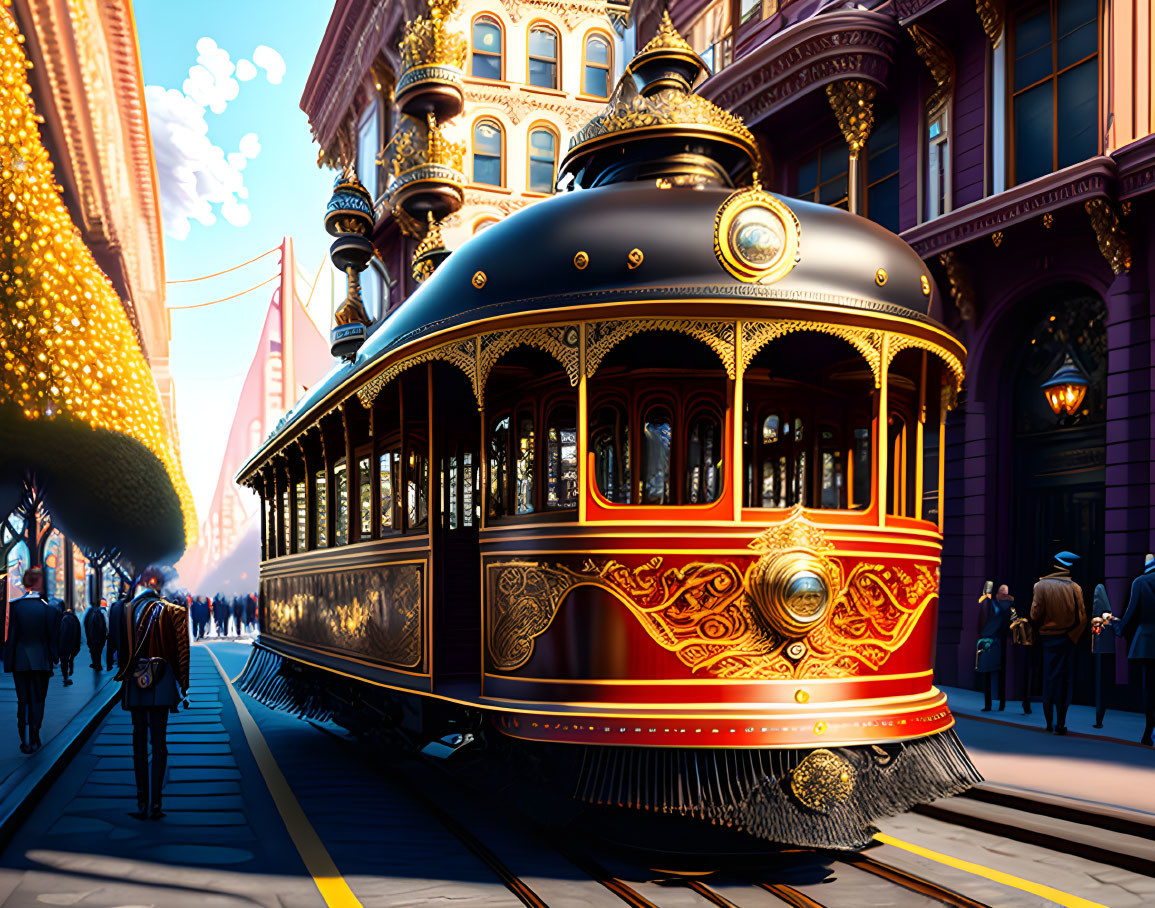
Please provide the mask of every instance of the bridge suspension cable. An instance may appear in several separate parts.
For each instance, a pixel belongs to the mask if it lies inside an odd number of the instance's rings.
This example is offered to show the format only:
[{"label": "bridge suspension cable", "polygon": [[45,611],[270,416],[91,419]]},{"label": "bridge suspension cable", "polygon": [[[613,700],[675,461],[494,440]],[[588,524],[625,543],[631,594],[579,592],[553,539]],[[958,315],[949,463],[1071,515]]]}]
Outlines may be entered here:
[{"label": "bridge suspension cable", "polygon": [[206,307],[231,300],[260,288],[274,281],[279,280],[281,276],[280,271],[265,280],[251,287],[225,297],[196,304],[177,306],[172,306],[166,307],[171,311],[195,309]]},{"label": "bridge suspension cable", "polygon": [[280,251],[281,246],[276,246],[257,256],[247,261],[214,273],[208,274],[193,278],[179,280],[165,281],[170,285],[177,284],[192,283],[211,278],[235,271],[257,261],[274,252]]}]

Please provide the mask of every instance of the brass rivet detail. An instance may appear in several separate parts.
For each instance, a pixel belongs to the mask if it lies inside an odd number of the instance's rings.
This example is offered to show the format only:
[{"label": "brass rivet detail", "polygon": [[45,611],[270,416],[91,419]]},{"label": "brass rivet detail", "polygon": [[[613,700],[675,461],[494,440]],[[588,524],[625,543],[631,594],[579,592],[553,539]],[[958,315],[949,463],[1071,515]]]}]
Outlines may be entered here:
[{"label": "brass rivet detail", "polygon": [[578,251],[575,255],[573,260],[575,267],[579,270],[584,270],[589,263],[589,255],[584,251]]},{"label": "brass rivet detail", "polygon": [[794,698],[797,703],[802,704],[809,702],[810,698],[809,692],[803,689],[799,689],[794,693]]},{"label": "brass rivet detail", "polygon": [[928,278],[925,274],[920,276],[920,283],[923,294],[929,296],[931,292],[931,286]]},{"label": "brass rivet detail", "polygon": [[472,276],[472,285],[477,289],[482,289],[485,285],[487,281],[487,277],[484,271],[479,270]]},{"label": "brass rivet detail", "polygon": [[814,731],[814,734],[819,735],[824,734],[827,730],[827,725],[824,721],[820,721],[815,724],[813,731]]},{"label": "brass rivet detail", "polygon": [[640,266],[644,262],[644,257],[643,253],[640,249],[635,247],[627,254],[628,269],[633,270]]},{"label": "brass rivet detail", "polygon": [[875,277],[876,283],[880,286],[885,285],[888,276],[886,270],[880,267],[876,272]]}]

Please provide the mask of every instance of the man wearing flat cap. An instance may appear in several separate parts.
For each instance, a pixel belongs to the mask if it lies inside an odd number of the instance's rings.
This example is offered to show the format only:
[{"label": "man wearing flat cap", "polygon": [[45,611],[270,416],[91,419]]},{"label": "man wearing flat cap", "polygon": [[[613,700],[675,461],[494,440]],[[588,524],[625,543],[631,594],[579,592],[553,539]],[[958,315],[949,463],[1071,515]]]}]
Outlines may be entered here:
[{"label": "man wearing flat cap", "polygon": [[1067,734],[1066,717],[1070,702],[1075,645],[1086,623],[1086,611],[1081,588],[1071,578],[1070,569],[1080,558],[1073,553],[1064,551],[1055,555],[1055,571],[1041,578],[1034,587],[1030,616],[1037,628],[1041,640],[1043,661],[1043,708],[1047,731],[1060,735]]}]

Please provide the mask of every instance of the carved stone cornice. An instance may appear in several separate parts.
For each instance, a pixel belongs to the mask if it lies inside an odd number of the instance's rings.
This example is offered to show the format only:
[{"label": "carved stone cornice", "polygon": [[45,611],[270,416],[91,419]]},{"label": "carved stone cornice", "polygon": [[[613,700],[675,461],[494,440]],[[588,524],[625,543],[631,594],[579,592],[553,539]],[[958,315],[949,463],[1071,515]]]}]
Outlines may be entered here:
[{"label": "carved stone cornice", "polygon": [[1117,275],[1129,272],[1132,264],[1132,254],[1130,240],[1122,226],[1114,209],[1108,200],[1103,198],[1095,198],[1085,201],[1084,207],[1091,220],[1091,225],[1095,232],[1100,252],[1112,270]]},{"label": "carved stone cornice", "polygon": [[1115,162],[1109,157],[1097,156],[1081,163],[962,207],[931,221],[903,232],[901,236],[924,259],[979,238],[986,237],[1048,212],[1083,203],[1092,198],[1109,197],[1115,177]]},{"label": "carved stone cornice", "polygon": [[522,120],[535,118],[541,112],[551,113],[563,120],[568,130],[572,132],[581,128],[601,106],[587,102],[560,100],[544,100],[541,96],[523,91],[518,86],[510,85],[479,86],[467,80],[466,87],[466,105],[471,112],[479,105],[489,105],[501,109],[509,118],[513,125],[518,125]]},{"label": "carved stone cornice", "polygon": [[496,193],[490,193],[483,190],[477,191],[467,191],[465,197],[465,206],[483,206],[496,209],[504,215],[508,215],[527,206],[533,200],[513,197]]},{"label": "carved stone cornice", "polygon": [[912,25],[908,29],[918,55],[926,65],[936,86],[926,102],[927,114],[933,114],[940,110],[950,99],[954,93],[955,68],[953,55],[943,43],[921,26]]},{"label": "carved stone cornice", "polygon": [[699,90],[703,96],[743,119],[748,126],[775,114],[799,97],[829,84],[850,79],[885,86],[896,45],[897,29],[892,15],[862,10],[844,10],[806,19],[786,29],[707,80]]},{"label": "carved stone cornice", "polygon": [[507,11],[512,22],[518,24],[527,13],[531,16],[535,12],[542,11],[550,13],[564,22],[567,28],[572,29],[581,22],[591,18],[599,18],[608,19],[609,15],[606,2],[595,0],[578,0],[571,2],[564,0],[502,0],[502,4]]},{"label": "carved stone cornice", "polygon": [[1129,199],[1155,190],[1155,133],[1130,144],[1116,152],[1113,156],[1117,163],[1119,176],[1119,190],[1118,195],[1120,200]]}]

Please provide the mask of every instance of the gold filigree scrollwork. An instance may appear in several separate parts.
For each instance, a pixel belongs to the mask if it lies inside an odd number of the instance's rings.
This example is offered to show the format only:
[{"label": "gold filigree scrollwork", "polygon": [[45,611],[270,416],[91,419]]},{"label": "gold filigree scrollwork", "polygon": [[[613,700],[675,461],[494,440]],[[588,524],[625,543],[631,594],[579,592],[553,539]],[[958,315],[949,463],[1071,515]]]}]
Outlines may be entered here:
[{"label": "gold filigree scrollwork", "polygon": [[976,9],[984,31],[991,42],[992,48],[996,48],[1000,42],[1004,31],[1004,21],[1001,0],[976,0]]},{"label": "gold filigree scrollwork", "polygon": [[556,359],[565,371],[571,386],[576,387],[580,380],[580,330],[578,325],[565,325],[543,326],[497,332],[481,337],[479,353],[479,386],[484,389],[492,369],[501,356],[519,346],[526,345],[542,350]]},{"label": "gold filigree scrollwork", "polygon": [[873,375],[876,388],[881,382],[881,349],[882,333],[875,330],[818,322],[799,320],[763,320],[759,321],[743,321],[742,326],[743,334],[741,372],[744,373],[757,353],[769,343],[788,334],[801,331],[810,331],[829,334],[841,338],[853,346],[864,358]]},{"label": "gold filigree scrollwork", "polygon": [[936,571],[924,564],[908,568],[882,564],[859,563],[846,576],[837,560],[823,554],[831,549],[819,531],[797,512],[786,523],[793,525],[758,537],[752,546],[764,557],[776,554],[773,546],[788,545],[787,552],[805,550],[831,564],[831,603],[818,624],[801,640],[792,640],[764,624],[748,595],[741,563],[699,562],[668,568],[660,556],[634,568],[608,558],[589,558],[580,570],[563,565],[519,560],[487,564],[486,621],[487,649],[490,664],[498,671],[514,671],[531,659],[535,639],[548,630],[569,591],[584,585],[606,590],[626,606],[651,639],[693,671],[721,678],[756,680],[851,677],[878,670],[909,637],[921,615],[938,594]]},{"label": "gold filigree scrollwork", "polygon": [[872,104],[877,92],[876,85],[862,80],[849,79],[827,84],[826,89],[828,100],[837,120],[840,129],[853,155],[857,155],[866,143],[874,124]]},{"label": "gold filigree scrollwork", "polygon": [[953,56],[947,47],[938,39],[919,25],[911,25],[908,29],[918,55],[927,66],[936,87],[926,101],[926,111],[933,116],[950,100],[954,90],[955,72]]},{"label": "gold filigree scrollwork", "polygon": [[960,317],[966,321],[972,321],[975,316],[975,296],[968,269],[954,250],[949,250],[940,254],[939,259],[945,270],[949,284],[951,297],[959,311]]},{"label": "gold filigree scrollwork", "polygon": [[437,360],[444,361],[460,368],[470,381],[475,395],[480,402],[480,388],[477,377],[477,342],[475,338],[449,343],[420,352],[393,364],[357,390],[358,397],[364,407],[369,408],[380,392],[403,372],[413,366]]},{"label": "gold filigree scrollwork", "polygon": [[734,322],[681,319],[633,319],[614,321],[591,322],[586,325],[586,376],[592,377],[607,354],[620,342],[634,335],[647,331],[668,331],[685,334],[703,342],[719,356],[729,378],[733,379],[737,377],[736,350],[736,328]]},{"label": "gold filigree scrollwork", "polygon": [[819,749],[810,753],[790,774],[791,791],[801,804],[817,812],[824,813],[837,804],[849,798],[853,791],[856,779],[856,770],[848,760],[829,750]]},{"label": "gold filigree scrollwork", "polygon": [[1094,198],[1085,202],[1085,209],[1090,217],[1092,227],[1095,232],[1100,252],[1116,275],[1129,272],[1132,264],[1132,252],[1130,240],[1111,204],[1103,198]]},{"label": "gold filigree scrollwork", "polygon": [[903,350],[914,348],[928,351],[940,358],[950,371],[954,379],[955,386],[960,387],[964,377],[964,369],[960,359],[932,342],[911,336],[892,334],[889,341],[887,366],[888,370],[896,355]]}]

